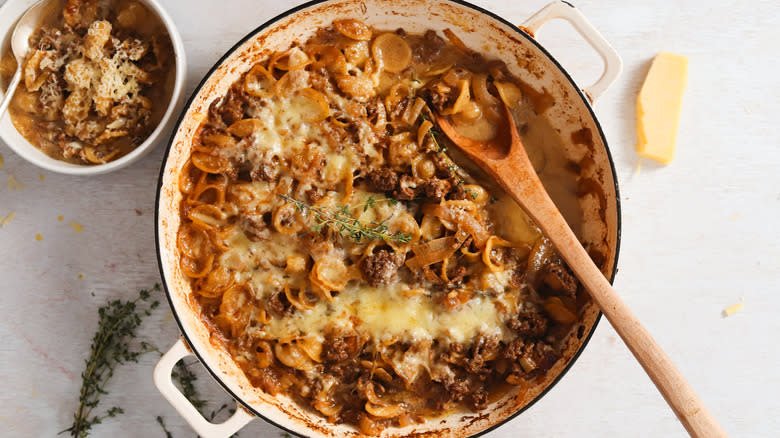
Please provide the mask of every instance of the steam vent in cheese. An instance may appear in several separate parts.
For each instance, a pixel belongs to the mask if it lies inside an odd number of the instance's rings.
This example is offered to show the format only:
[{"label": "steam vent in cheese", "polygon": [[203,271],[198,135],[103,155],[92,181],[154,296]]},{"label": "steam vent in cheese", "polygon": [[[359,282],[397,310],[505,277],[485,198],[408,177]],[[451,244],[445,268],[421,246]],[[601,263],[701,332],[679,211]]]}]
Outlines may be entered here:
[{"label": "steam vent in cheese", "polygon": [[688,57],[662,52],[657,55],[653,61],[637,100],[637,133],[638,137],[637,150],[640,156],[652,159],[666,165],[670,164],[674,156],[676,139],[681,111],[682,100],[687,81],[688,63]]}]

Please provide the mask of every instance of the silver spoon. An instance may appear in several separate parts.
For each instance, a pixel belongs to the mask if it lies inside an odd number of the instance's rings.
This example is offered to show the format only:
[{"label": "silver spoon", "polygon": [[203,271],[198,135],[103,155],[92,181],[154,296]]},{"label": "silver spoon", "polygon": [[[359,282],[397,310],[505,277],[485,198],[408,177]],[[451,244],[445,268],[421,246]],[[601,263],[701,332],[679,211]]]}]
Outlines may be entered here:
[{"label": "silver spoon", "polygon": [[33,32],[37,29],[46,6],[50,2],[43,0],[33,5],[24,13],[15,26],[11,41],[11,49],[15,56],[17,61],[17,69],[6,91],[0,104],[0,118],[4,114],[22,78],[23,63],[29,50],[29,39]]}]

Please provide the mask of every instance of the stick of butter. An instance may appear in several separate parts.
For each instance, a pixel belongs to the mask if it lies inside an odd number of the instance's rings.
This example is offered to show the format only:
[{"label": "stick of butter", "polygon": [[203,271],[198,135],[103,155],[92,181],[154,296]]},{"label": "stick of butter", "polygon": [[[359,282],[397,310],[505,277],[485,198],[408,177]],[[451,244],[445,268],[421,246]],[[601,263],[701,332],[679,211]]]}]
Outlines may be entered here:
[{"label": "stick of butter", "polygon": [[679,123],[683,94],[687,84],[688,57],[662,52],[654,59],[637,99],[637,132],[638,138],[637,151],[640,156],[652,159],[667,165],[671,162],[674,156],[676,139]]}]

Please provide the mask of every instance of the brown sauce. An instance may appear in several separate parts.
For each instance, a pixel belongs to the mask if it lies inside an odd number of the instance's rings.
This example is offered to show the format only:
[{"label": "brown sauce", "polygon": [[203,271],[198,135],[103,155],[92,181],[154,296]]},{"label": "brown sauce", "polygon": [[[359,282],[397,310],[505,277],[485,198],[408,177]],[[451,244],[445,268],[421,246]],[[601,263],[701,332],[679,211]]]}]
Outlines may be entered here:
[{"label": "brown sauce", "polygon": [[[170,100],[175,78],[175,65],[171,40],[160,18],[140,2],[133,0],[62,0],[53,4],[30,39],[30,52],[23,64],[22,80],[9,107],[9,112],[15,127],[25,138],[52,158],[76,164],[102,164],[126,155],[143,142],[159,124]],[[0,84],[5,87],[16,69],[16,62],[10,50],[5,50],[0,63]]]}]

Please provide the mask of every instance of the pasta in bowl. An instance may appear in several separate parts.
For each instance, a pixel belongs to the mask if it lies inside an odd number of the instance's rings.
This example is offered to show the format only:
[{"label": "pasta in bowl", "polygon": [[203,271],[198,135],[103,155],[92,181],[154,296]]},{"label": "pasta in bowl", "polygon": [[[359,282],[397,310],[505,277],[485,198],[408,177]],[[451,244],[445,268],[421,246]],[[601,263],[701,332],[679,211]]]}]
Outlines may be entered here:
[{"label": "pasta in bowl", "polygon": [[555,96],[545,88],[539,89],[513,74],[503,60],[472,49],[451,29],[382,28],[344,15],[322,24],[304,40],[255,57],[197,112],[197,121],[188,125],[187,144],[169,175],[169,210],[165,261],[177,273],[190,317],[219,355],[219,369],[228,368],[243,390],[307,425],[307,435],[313,430],[368,435],[430,429],[443,418],[470,422],[484,429],[497,411],[515,412],[541,393],[570,361],[598,314],[576,280],[532,221],[491,181],[457,155],[431,121],[433,112],[449,115],[463,133],[476,138],[491,138],[502,106],[510,107],[541,176],[564,214],[605,270],[611,269],[603,219],[596,225],[587,203],[607,201],[603,191],[569,158],[566,141],[587,136],[585,127],[564,139],[545,114],[556,104]]}]

